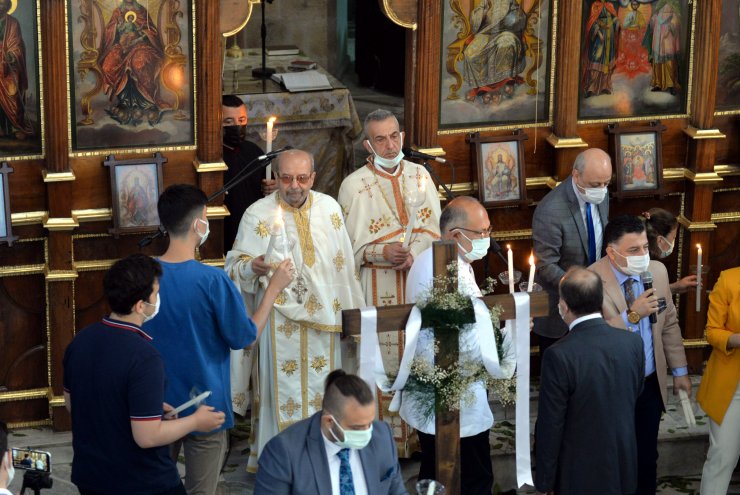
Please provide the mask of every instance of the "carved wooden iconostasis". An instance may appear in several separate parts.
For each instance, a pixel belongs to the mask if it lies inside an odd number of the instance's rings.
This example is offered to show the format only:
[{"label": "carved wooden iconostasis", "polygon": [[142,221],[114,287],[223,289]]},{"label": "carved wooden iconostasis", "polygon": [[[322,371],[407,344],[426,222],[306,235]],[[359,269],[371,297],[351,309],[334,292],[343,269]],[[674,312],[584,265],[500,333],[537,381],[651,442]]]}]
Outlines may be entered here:
[{"label": "carved wooden iconostasis", "polygon": [[[62,396],[62,362],[64,350],[75,332],[99,319],[108,310],[102,294],[102,276],[115,260],[138,251],[137,242],[157,228],[156,203],[159,191],[173,183],[193,183],[210,195],[221,187],[224,166],[221,155],[221,58],[222,46],[218,3],[205,0],[67,0],[38,0],[29,2],[13,2],[9,12],[0,13],[0,22],[6,22],[5,52],[13,51],[13,61],[0,82],[0,161],[7,161],[14,171],[8,173],[10,224],[14,238],[11,246],[0,238],[0,332],[3,350],[0,365],[0,417],[12,426],[50,424],[63,430],[70,427]],[[222,265],[221,221],[212,222],[213,241],[200,252],[201,260]],[[209,219],[220,220],[228,213],[219,199],[208,206]],[[142,252],[161,255],[167,244],[161,238]]]},{"label": "carved wooden iconostasis", "polygon": [[[411,2],[379,0],[387,16],[407,29],[407,67],[414,67],[406,85],[406,141],[431,154],[441,154],[456,166],[456,193],[479,195],[475,147],[467,142],[498,136],[512,136],[515,129],[523,129],[527,205],[488,207],[496,240],[503,246],[510,243],[515,254],[515,266],[526,273],[532,248],[531,219],[538,200],[570,174],[574,157],[587,146],[610,151],[609,125],[645,132],[623,138],[623,151],[641,150],[649,155],[647,163],[656,171],[654,139],[646,141],[651,123],[660,127],[662,173],[656,188],[621,183],[625,191],[636,190],[617,197],[617,162],[611,187],[610,215],[635,214],[660,206],[679,216],[680,226],[674,254],[665,260],[671,278],[689,275],[689,265],[696,265],[697,243],[702,245],[704,264],[710,266],[703,285],[710,290],[723,269],[740,265],[740,252],[737,248],[740,217],[740,13],[738,0],[581,0],[422,0]],[[676,298],[691,371],[700,373],[709,349],[704,336],[708,298],[703,293],[701,311],[695,312],[695,290]],[[487,269],[477,271],[495,275],[507,268],[497,256],[490,256]],[[452,173],[447,165],[434,165],[444,180],[451,181]]]},{"label": "carved wooden iconostasis", "polygon": [[[157,192],[175,182],[193,183],[212,195],[222,183],[220,106],[222,45],[218,2],[203,0],[67,0],[15,1],[3,18],[9,31],[22,38],[26,49],[0,80],[0,162],[8,162],[8,207],[13,246],[0,238],[0,332],[3,349],[0,365],[0,416],[12,426],[50,424],[61,429],[71,426],[62,399],[62,354],[76,331],[97,320],[107,310],[102,293],[102,275],[115,260],[139,250],[137,242],[152,229],[151,207]],[[526,269],[531,247],[531,218],[537,201],[569,173],[574,157],[585,145],[610,150],[608,124],[639,128],[660,120],[662,148],[661,198],[653,191],[611,202],[611,214],[639,213],[657,205],[679,214],[682,225],[674,253],[666,262],[673,278],[696,261],[696,243],[701,243],[709,270],[706,283],[710,288],[722,269],[740,264],[737,246],[740,211],[740,105],[738,67],[738,0],[638,0],[636,7],[624,0],[614,2],[547,0],[379,0],[388,17],[408,29],[405,122],[407,143],[441,154],[456,165],[455,193],[478,194],[478,172],[468,135],[477,132],[482,143],[523,130],[523,154],[509,160],[524,168],[516,175],[527,179],[517,195],[525,204],[507,202],[489,207],[497,241],[512,244],[518,269]],[[694,312],[692,291],[677,300],[692,370],[697,373],[708,350],[703,334],[707,302],[703,296],[701,313]],[[654,90],[650,43],[643,44],[652,19],[660,15],[676,35]],[[199,255],[206,263],[223,264],[220,221],[228,212],[217,199],[207,209],[213,233]],[[145,61],[134,84],[114,68],[132,52]],[[611,25],[614,43],[605,51],[581,42]],[[162,254],[167,242],[160,238],[142,252]],[[488,262],[490,275],[505,269],[493,255]],[[444,180],[452,180],[449,167],[434,165]],[[619,50],[620,42],[634,47],[629,53]],[[648,146],[628,139],[628,147]]]}]

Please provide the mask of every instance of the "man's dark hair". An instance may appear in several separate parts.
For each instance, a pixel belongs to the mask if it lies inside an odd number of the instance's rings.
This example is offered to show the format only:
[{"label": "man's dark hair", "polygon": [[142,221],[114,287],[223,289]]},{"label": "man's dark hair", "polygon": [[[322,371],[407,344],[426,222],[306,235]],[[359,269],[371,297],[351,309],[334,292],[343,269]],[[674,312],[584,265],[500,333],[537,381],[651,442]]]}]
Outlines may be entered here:
[{"label": "man's dark hair", "polygon": [[347,399],[354,398],[360,405],[364,406],[373,403],[374,398],[370,389],[366,382],[357,376],[345,373],[342,369],[338,369],[333,371],[327,376],[325,384],[325,391],[322,403],[322,409],[327,412],[332,414],[336,419],[340,420],[344,410],[344,405]]},{"label": "man's dark hair", "polygon": [[245,103],[242,99],[235,95],[228,94],[222,96],[222,106],[234,108],[238,108],[245,105]]},{"label": "man's dark hair", "polygon": [[157,207],[161,224],[166,229],[170,236],[183,236],[188,232],[194,219],[200,216],[203,208],[207,203],[208,199],[204,192],[195,186],[187,184],[176,184],[168,187],[160,196]]},{"label": "man's dark hair", "polygon": [[605,246],[618,242],[624,235],[633,233],[638,234],[645,232],[645,225],[640,217],[632,215],[622,215],[610,220],[604,229],[603,244]]},{"label": "man's dark hair", "polygon": [[673,229],[677,227],[678,223],[676,217],[670,212],[661,208],[653,208],[644,213],[646,231],[648,239],[651,258],[660,258],[662,251],[658,245],[658,237],[667,237]]},{"label": "man's dark hair", "polygon": [[6,423],[0,420],[0,461],[2,461],[2,457],[8,449],[8,431]]},{"label": "man's dark hair", "polygon": [[583,267],[577,266],[572,266],[561,279],[559,287],[560,296],[575,315],[580,316],[598,312],[601,312],[603,300],[603,283],[599,276]]},{"label": "man's dark hair", "polygon": [[140,300],[148,301],[153,289],[154,282],[162,276],[162,270],[160,264],[152,258],[146,255],[138,253],[129,256],[116,262],[105,275],[103,283],[105,295],[113,312],[122,315],[130,315],[132,306]]}]

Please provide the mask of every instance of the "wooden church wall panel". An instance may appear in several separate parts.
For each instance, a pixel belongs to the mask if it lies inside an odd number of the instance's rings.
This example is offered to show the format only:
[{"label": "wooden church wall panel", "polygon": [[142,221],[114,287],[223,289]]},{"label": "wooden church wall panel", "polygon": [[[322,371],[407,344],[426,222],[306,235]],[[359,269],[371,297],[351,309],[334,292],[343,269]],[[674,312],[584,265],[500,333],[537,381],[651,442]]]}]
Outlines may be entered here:
[{"label": "wooden church wall panel", "polygon": [[75,325],[75,331],[79,331],[89,325],[99,321],[102,315],[107,314],[110,310],[102,290],[104,276],[107,269],[101,268],[95,270],[79,272],[79,276],[75,283],[75,308],[76,312]]},{"label": "wooden church wall panel", "polygon": [[715,117],[715,127],[727,136],[727,138],[716,141],[716,163],[721,164],[735,164],[740,165],[740,115],[724,115]]},{"label": "wooden church wall panel", "polygon": [[45,398],[41,399],[16,400],[7,402],[0,402],[0,417],[11,426],[23,427],[28,424],[34,424],[38,422],[45,422],[49,417],[49,411],[48,402]]}]

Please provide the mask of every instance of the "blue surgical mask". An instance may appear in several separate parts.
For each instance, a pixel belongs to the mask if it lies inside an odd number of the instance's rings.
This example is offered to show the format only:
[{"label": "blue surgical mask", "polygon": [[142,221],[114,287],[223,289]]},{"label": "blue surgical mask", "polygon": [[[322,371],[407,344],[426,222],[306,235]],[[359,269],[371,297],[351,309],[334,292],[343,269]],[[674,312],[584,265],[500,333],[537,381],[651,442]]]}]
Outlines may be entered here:
[{"label": "blue surgical mask", "polygon": [[671,243],[663,236],[659,236],[659,239],[662,239],[665,244],[669,246],[669,249],[665,250],[661,250],[660,258],[665,258],[671,255],[673,251],[675,243]]},{"label": "blue surgical mask", "polygon": [[650,261],[649,254],[628,256],[623,255],[614,248],[614,252],[627,260],[627,267],[619,267],[620,270],[627,275],[638,276],[648,270]]},{"label": "blue surgical mask", "polygon": [[[390,159],[385,158],[379,155],[374,149],[368,140],[368,144],[373,152],[374,156],[374,164],[385,169],[392,169],[396,167],[402,160],[404,156],[403,152],[399,149],[398,154],[394,158]],[[401,146],[403,145],[403,141],[401,138]]]},{"label": "blue surgical mask", "polygon": [[[463,256],[466,261],[471,262],[484,258],[488,253],[490,245],[490,237],[486,237],[482,239],[471,239],[465,235],[461,230],[460,232],[467,240],[472,243],[471,250],[464,254]],[[462,250],[462,246],[458,245]]]},{"label": "blue surgical mask", "polygon": [[373,428],[372,423],[369,428],[365,430],[347,430],[343,429],[337,420],[331,415],[329,415],[335,424],[343,434],[344,440],[340,441],[334,433],[332,429],[329,430],[334,439],[334,443],[342,448],[356,449],[358,450],[362,449],[368,445],[372,437]]}]

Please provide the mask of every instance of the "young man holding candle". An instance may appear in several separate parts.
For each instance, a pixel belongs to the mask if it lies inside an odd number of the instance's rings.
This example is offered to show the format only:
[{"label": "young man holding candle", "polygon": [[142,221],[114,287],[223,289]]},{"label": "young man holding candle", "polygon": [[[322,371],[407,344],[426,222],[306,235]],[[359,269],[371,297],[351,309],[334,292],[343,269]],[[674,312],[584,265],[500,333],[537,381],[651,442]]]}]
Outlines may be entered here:
[{"label": "young man holding candle", "polygon": [[[256,144],[246,139],[246,129],[248,120],[247,109],[243,100],[235,95],[222,95],[223,157],[228,169],[224,174],[224,184],[232,179],[255,159],[263,154],[263,150]],[[262,197],[273,192],[277,186],[275,180],[266,180],[266,163],[255,163],[250,168],[254,167],[255,171],[246,179],[227,192],[224,198],[224,202],[231,214],[224,219],[224,253],[232,247],[242,215],[249,206]]]},{"label": "young man holding candle", "polygon": [[[458,249],[458,268],[459,292],[474,296],[481,296],[481,292],[477,285],[471,263],[486,256],[490,242],[491,224],[486,209],[475,199],[464,195],[452,200],[441,213],[440,224],[442,240],[455,241]],[[493,473],[490,454],[489,432],[494,420],[488,403],[485,385],[482,380],[473,385],[474,400],[472,404],[461,404],[460,416],[461,494],[490,494],[493,486]],[[435,479],[435,417],[423,422],[419,417],[413,400],[404,395],[399,414],[411,426],[417,430],[422,452],[422,457],[418,479]],[[416,303],[429,288],[433,280],[433,248],[429,247],[418,255],[409,272],[406,287],[407,303]],[[466,349],[474,355],[480,356],[482,352],[496,352],[496,349],[480,349],[477,331],[465,332],[460,342],[461,349]],[[421,334],[417,349],[417,358],[433,345],[428,339],[434,336]],[[504,348],[513,351],[508,331],[503,329],[505,343]]]},{"label": "young man holding candle", "polygon": [[[199,393],[211,391],[208,404],[225,413],[225,421],[219,429],[209,434],[187,435],[173,444],[172,453],[175,458],[184,446],[186,472],[185,485],[189,494],[211,495],[215,492],[228,443],[228,429],[234,425],[231,402],[230,371],[230,350],[241,350],[255,342],[265,326],[272,306],[281,291],[292,281],[294,269],[289,259],[278,265],[259,306],[254,308],[250,319],[238,290],[222,270],[201,263],[194,258],[195,250],[207,240],[210,225],[206,216],[207,197],[204,192],[192,185],[179,184],[168,187],[158,200],[159,219],[169,235],[169,247],[159,259],[163,272],[160,282],[161,309],[158,317],[144,325],[144,330],[153,337],[153,344],[163,357],[168,382],[164,399],[174,406],[183,404]],[[182,411],[181,416],[189,415],[193,408]]]},{"label": "young man holding candle", "polygon": [[[366,139],[363,144],[369,155],[366,165],[345,178],[340,188],[338,198],[352,243],[355,263],[359,270],[366,305],[375,306],[401,304],[405,302],[406,274],[417,256],[439,238],[440,203],[437,190],[428,172],[421,166],[404,160],[402,150],[404,135],[395,116],[391,112],[379,109],[370,113],[365,120],[364,129]],[[382,402],[391,400],[390,396],[378,395],[380,418],[388,422],[400,435],[396,437],[399,454],[407,458],[416,448],[415,441],[409,439],[408,428],[395,413],[388,413]],[[401,332],[387,332],[379,335],[386,369],[398,368],[399,363],[399,349],[403,338]]]},{"label": "young man holding candle", "polygon": [[[666,267],[662,263],[649,259],[649,245],[644,223],[638,216],[624,215],[611,220],[604,230],[603,242],[606,247],[606,256],[588,268],[601,276],[604,287],[603,316],[609,325],[636,333],[642,338],[645,352],[645,379],[643,391],[638,398],[635,414],[635,421],[638,450],[638,486],[637,495],[655,494],[657,470],[657,439],[660,419],[667,402],[666,369],[669,365],[672,371],[674,395],[683,390],[690,396],[691,382],[687,374],[687,363],[675,307],[672,300]],[[643,274],[648,271],[653,275],[653,287],[646,289],[641,279]],[[665,311],[659,311],[659,297],[665,300]],[[656,315],[656,322],[651,324],[650,315]]]},{"label": "young man holding candle", "polygon": [[[271,438],[292,424],[320,410],[324,380],[330,371],[341,367],[340,345],[341,311],[363,306],[362,292],[357,279],[350,241],[343,222],[339,204],[329,196],[311,190],[315,177],[312,155],[299,149],[281,153],[274,164],[279,190],[255,203],[244,212],[233,249],[226,256],[225,270],[239,287],[247,305],[251,306],[261,299],[274,265],[284,259],[292,259],[296,267],[296,278],[292,285],[281,293],[270,316],[271,331],[264,333],[259,343],[259,375],[251,374],[252,380],[259,380],[259,386],[252,389],[260,394],[253,403],[259,404],[259,411],[252,410],[252,428],[256,442],[252,447],[248,466],[250,470],[256,469],[257,457]],[[232,365],[233,380],[242,379],[245,394],[251,369]],[[287,239],[287,243],[275,240],[269,259],[265,256],[271,239],[277,235]]]}]

